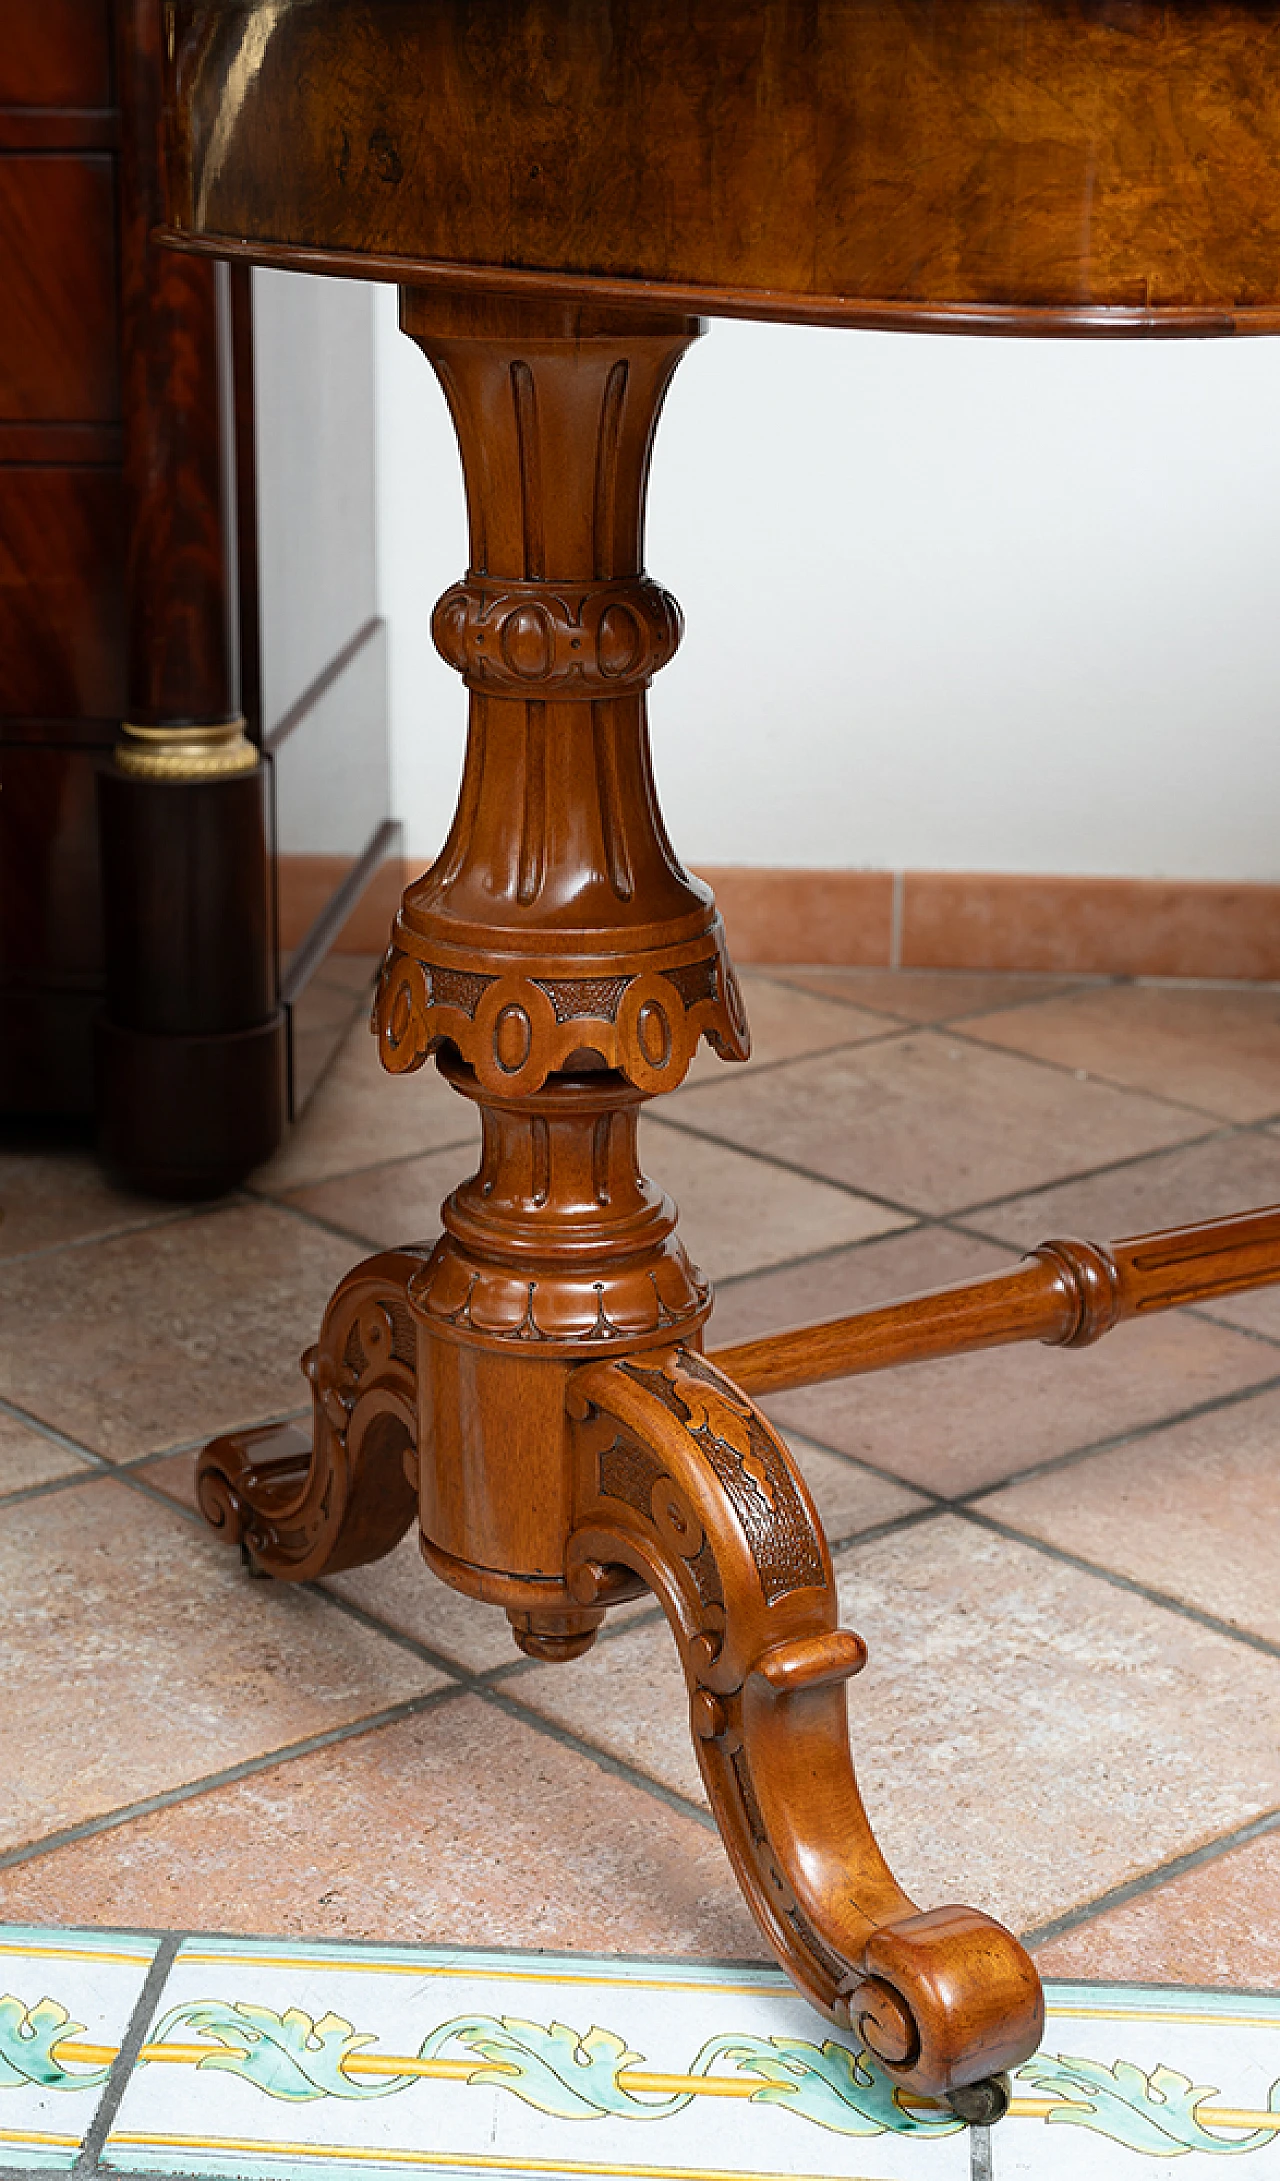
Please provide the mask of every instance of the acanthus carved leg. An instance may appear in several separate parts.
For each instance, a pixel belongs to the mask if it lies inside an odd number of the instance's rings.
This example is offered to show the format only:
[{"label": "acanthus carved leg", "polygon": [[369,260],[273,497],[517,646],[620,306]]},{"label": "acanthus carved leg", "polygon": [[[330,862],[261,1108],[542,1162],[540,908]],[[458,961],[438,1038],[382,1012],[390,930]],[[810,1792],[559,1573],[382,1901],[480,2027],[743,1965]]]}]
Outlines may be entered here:
[{"label": "acanthus carved leg", "polygon": [[275,1577],[302,1581],[373,1561],[394,1549],[416,1513],[417,1376],[415,1327],[405,1298],[410,1279],[421,1270],[425,1251],[382,1252],[354,1267],[331,1297],[318,1343],[303,1356],[302,1368],[312,1388],[313,1426],[309,1436],[292,1425],[271,1426],[218,1437],[203,1450],[197,1466],[197,1501],[206,1519],[228,1542],[242,1544],[255,1566]]},{"label": "acanthus carved leg", "polygon": [[831,1556],[806,1488],[777,1432],[722,1372],[689,1348],[671,1347],[627,1360],[586,1365],[574,1375],[567,1399],[577,1426],[577,1523],[566,1554],[567,1586],[585,1608],[607,1593],[620,1567],[639,1573],[659,1596],[675,1632],[689,1688],[692,1733],[708,1796],[744,1894],[766,1938],[795,1981],[834,2020],[852,2026],[886,2071],[916,2092],[953,2096],[966,2118],[995,2118],[1001,2093],[978,2088],[1036,2048],[1044,2016],[1039,1980],[1024,1950],[1005,1928],[968,1907],[920,1911],[898,1885],[877,1846],[858,1793],[850,1753],[844,1684],[866,1661],[861,1639],[839,1628]]}]

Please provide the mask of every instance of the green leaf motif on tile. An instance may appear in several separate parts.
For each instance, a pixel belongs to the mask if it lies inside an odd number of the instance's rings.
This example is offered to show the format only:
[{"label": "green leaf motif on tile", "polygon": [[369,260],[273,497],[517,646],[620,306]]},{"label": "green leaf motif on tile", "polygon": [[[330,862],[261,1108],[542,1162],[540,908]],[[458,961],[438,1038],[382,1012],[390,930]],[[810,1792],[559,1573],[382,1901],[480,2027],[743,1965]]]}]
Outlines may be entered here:
[{"label": "green leaf motif on tile", "polygon": [[78,2036],[86,2025],[72,2021],[65,2007],[47,1996],[29,2009],[14,1995],[0,1996],[0,2090],[36,2087],[48,2090],[79,2090],[97,2088],[107,2081],[108,2067],[72,2071],[54,2057],[54,2046]]},{"label": "green leaf motif on tile", "polygon": [[631,2050],[616,2033],[594,2026],[583,2035],[568,2025],[554,2021],[547,2027],[516,2017],[482,2018],[447,2021],[422,2043],[420,2059],[436,2058],[448,2043],[457,2042],[490,2063],[467,2077],[470,2084],[485,2084],[508,2090],[524,2102],[558,2118],[589,2120],[608,2116],[642,2120],[669,2118],[691,2102],[691,2093],[655,2098],[638,2097],[616,2080],[626,2069],[644,2066],[644,2056]]},{"label": "green leaf motif on tile", "polygon": [[897,2102],[894,2083],[877,2069],[866,2054],[828,2039],[820,2045],[793,2038],[723,2037],[702,2048],[690,2072],[704,2076],[717,2058],[733,2061],[739,2069],[763,2077],[766,2085],[756,2092],[750,2103],[779,2105],[820,2127],[847,2135],[872,2136],[887,2132],[903,2135],[940,2135],[958,2132],[965,2124],[946,2108],[905,2108]]},{"label": "green leaf motif on tile", "polygon": [[350,2022],[330,2012],[316,2020],[296,2007],[281,2013],[253,2003],[212,2001],[183,2004],[170,2009],[148,2041],[152,2046],[174,2041],[177,2030],[197,2031],[219,2042],[195,2063],[199,2070],[220,2071],[236,2075],[272,2097],[296,2104],[331,2097],[358,2100],[386,2097],[406,2088],[416,2078],[404,2074],[360,2083],[345,2071],[344,2061],[376,2041],[370,2033],[357,2033]]},{"label": "green leaf motif on tile", "polygon": [[[1276,2131],[1258,2128],[1245,2136],[1226,2137],[1203,2126],[1196,2115],[1198,2105],[1219,2095],[1215,2086],[1193,2085],[1187,2077],[1160,2064],[1149,2074],[1130,2062],[1119,2060],[1111,2067],[1094,2060],[1042,2053],[1018,2071],[1018,2081],[1061,2098],[1045,2117],[1048,2122],[1083,2127],[1149,2156],[1176,2157],[1195,2151],[1231,2156],[1253,2151],[1276,2141]],[[1271,2088],[1268,2110],[1280,2114],[1280,2079]]]},{"label": "green leaf motif on tile", "polygon": [[[644,2082],[645,2057],[613,2031],[594,2025],[584,2033],[556,2020],[545,2026],[520,2017],[460,2016],[445,2020],[426,2036],[413,2060],[382,2059],[366,2051],[376,2040],[333,2012],[316,2019],[294,2007],[282,2014],[247,2002],[200,2001],[171,2008],[149,2040],[149,2047],[183,2043],[183,2033],[198,2033],[217,2042],[193,2057],[195,2068],[232,2074],[273,2098],[300,2103],[330,2097],[361,2099],[394,2095],[432,2073],[459,2076],[466,2085],[500,2089],[556,2119],[579,2121],[615,2118],[648,2121],[673,2118],[691,2104],[719,2061],[714,2081],[743,2083],[748,2103],[776,2105],[823,2129],[847,2135],[952,2133],[964,2125],[946,2109],[903,2108],[891,2083],[865,2054],[829,2040],[820,2045],[796,2038],[731,2035],[707,2040],[683,2077],[654,2077],[652,2090]],[[449,2057],[462,2051],[476,2062],[470,2068]]]}]

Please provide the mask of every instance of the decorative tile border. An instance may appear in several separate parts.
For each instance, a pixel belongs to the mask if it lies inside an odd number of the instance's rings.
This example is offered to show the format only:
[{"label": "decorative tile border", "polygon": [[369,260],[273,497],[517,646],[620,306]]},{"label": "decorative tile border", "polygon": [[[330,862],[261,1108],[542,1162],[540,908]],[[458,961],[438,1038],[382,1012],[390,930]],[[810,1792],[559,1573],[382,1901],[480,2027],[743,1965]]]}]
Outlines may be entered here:
[{"label": "decorative tile border", "polygon": [[833,2035],[774,1968],[555,1955],[187,1937],[169,1966],[138,2058],[122,2084],[118,2056],[159,1942],[121,1934],[0,1928],[0,2172],[184,2176],[221,2181],[299,2181],[328,2172],[382,2181],[414,2174],[489,2181],[870,2181],[1132,2181],[1173,2157],[1189,2177],[1243,2157],[1248,2181],[1280,2181],[1280,1996],[1055,1984],[1042,2053],[1018,2073],[1011,2117],[989,2135],[964,2131],[946,2108],[900,2097],[850,2038]]},{"label": "decorative tile border", "polygon": [[100,1932],[0,1927],[0,2168],[65,2172],[73,2166],[96,2114],[115,2059],[158,1949],[157,1939]]}]

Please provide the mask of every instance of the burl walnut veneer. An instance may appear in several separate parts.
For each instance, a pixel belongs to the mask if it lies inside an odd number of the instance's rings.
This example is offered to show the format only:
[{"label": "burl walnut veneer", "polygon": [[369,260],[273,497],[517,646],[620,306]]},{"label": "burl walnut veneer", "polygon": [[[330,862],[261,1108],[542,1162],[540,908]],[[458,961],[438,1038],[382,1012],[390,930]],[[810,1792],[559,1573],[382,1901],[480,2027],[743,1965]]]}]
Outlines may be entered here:
[{"label": "burl walnut veneer", "polygon": [[767,1941],[811,2000],[857,2034],[899,2085],[983,2121],[1004,2110],[1003,2072],[1035,2049],[1043,2017],[1038,1978],[1014,1936],[972,1908],[917,1909],[885,1866],[860,1803],[850,1760],[845,1688],[866,1654],[839,1625],[829,1552],[802,1477],[749,1393],[1025,1338],[1078,1347],[1126,1317],[1280,1278],[1280,1210],[1114,1245],[1051,1241],[1007,1275],[706,1357],[710,1292],[677,1240],[675,1207],[639,1172],[635,1126],[642,1101],[680,1083],[700,1035],[731,1061],[748,1051],[744,1012],[709,890],[684,872],[662,828],[648,756],[645,690],[680,640],[679,608],[643,570],[642,515],[655,425],[673,370],[701,325],[691,310],[886,326],[1106,334],[1280,328],[1280,0],[504,0],[172,0],[166,9],[171,240],[191,250],[398,281],[404,329],[430,359],[452,411],[465,467],[472,565],[435,608],[435,641],[470,689],[470,738],[458,813],[441,857],[405,894],[378,990],[374,1021],[387,1068],[406,1073],[432,1060],[483,1116],[481,1166],[446,1199],[440,1243],[375,1255],[342,1282],[306,1362],[315,1423],[215,1440],[200,1461],[207,1518],[272,1576],[301,1580],[377,1558],[418,1518],[424,1559],[449,1584],[506,1610],[520,1648],[546,1660],[581,1654],[611,1605],[651,1589],[666,1609],[687,1675],[694,1746],[730,1858]]}]

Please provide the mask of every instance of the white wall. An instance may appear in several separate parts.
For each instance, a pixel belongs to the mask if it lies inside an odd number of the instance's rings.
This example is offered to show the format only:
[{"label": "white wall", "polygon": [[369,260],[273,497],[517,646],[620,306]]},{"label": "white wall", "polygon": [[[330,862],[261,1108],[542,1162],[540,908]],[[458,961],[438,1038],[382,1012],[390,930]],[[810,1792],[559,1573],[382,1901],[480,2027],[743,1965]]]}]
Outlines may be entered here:
[{"label": "white wall", "polygon": [[[375,444],[375,330],[386,295],[367,284],[257,268],[253,279],[255,418],[264,728],[269,736],[299,697],[378,610]],[[389,792],[386,670],[383,642],[376,638],[365,646],[280,748],[274,760],[278,840],[281,851],[358,854],[386,813]]]},{"label": "white wall", "polygon": [[[647,564],[684,604],[688,634],[651,696],[658,779],[674,840],[688,862],[1000,870],[1275,880],[1280,809],[1280,346],[1269,341],[1115,343],[912,337],[716,322],[678,370],[656,446]],[[395,799],[415,855],[435,852],[452,809],[461,753],[465,700],[429,643],[429,609],[467,559],[460,472],[443,400],[422,357],[395,329],[394,290],[377,293],[379,543],[383,608],[390,618]]]}]

